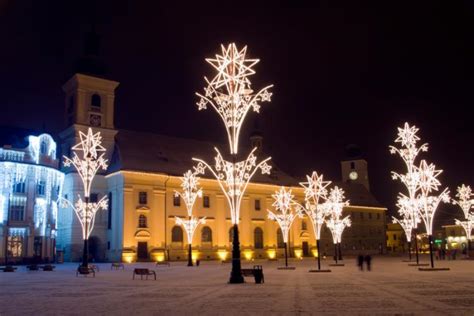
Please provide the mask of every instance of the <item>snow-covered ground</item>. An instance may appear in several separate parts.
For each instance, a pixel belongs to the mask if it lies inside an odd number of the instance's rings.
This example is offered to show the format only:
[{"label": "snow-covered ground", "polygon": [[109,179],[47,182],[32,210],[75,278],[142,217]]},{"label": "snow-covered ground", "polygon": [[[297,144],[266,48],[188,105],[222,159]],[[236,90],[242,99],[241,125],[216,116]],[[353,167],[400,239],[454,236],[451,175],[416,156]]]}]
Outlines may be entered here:
[{"label": "snow-covered ground", "polygon": [[[355,264],[355,259],[345,259],[345,267],[332,267],[332,273],[308,273],[309,269],[315,266],[315,260],[291,261],[297,270],[276,270],[284,262],[257,261],[253,263],[244,263],[243,267],[249,267],[253,264],[263,264],[266,284],[254,284],[253,278],[246,278],[247,283],[238,285],[227,284],[231,265],[214,262],[202,262],[200,267],[187,267],[184,262],[173,262],[170,267],[162,266],[156,267],[151,263],[127,264],[125,270],[111,271],[110,264],[100,264],[101,269],[94,278],[75,277],[75,264],[58,264],[55,272],[27,272],[23,266],[14,273],[0,273],[0,315],[43,315],[47,314],[64,315],[74,314],[91,315],[99,314],[132,315],[154,314],[167,315],[221,314],[230,315],[253,314],[263,315],[280,314],[413,315],[474,315],[474,261],[462,260],[436,262],[436,266],[450,267],[451,271],[431,272],[419,272],[416,267],[410,267],[399,258],[377,258],[373,260],[373,272],[359,272]],[[157,271],[157,280],[132,280],[133,267],[146,267]],[[325,260],[324,267],[331,262]]]}]

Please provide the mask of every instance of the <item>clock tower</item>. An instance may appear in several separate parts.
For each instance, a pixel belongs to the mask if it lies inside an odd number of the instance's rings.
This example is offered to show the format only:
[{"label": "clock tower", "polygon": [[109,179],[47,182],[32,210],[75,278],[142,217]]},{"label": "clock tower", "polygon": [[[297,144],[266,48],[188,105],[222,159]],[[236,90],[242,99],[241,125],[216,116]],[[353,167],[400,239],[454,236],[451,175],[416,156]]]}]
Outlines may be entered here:
[{"label": "clock tower", "polygon": [[359,147],[355,145],[349,145],[346,149],[347,157],[349,157],[341,162],[342,181],[349,183],[359,183],[363,185],[370,191],[368,175],[367,161],[362,158],[361,151]]}]

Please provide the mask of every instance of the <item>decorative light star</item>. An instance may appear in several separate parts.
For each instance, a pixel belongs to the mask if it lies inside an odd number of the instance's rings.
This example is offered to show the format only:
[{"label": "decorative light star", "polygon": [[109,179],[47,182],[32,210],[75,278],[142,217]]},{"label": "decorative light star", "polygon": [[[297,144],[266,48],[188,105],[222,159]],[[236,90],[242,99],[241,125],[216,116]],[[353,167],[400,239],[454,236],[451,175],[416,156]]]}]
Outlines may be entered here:
[{"label": "decorative light star", "polygon": [[283,186],[276,193],[271,196],[274,198],[274,202],[272,205],[279,213],[274,212],[267,210],[269,219],[277,221],[281,229],[284,241],[286,244],[288,241],[289,233],[291,226],[294,221],[296,217],[301,217],[302,215],[299,210],[298,205],[294,200],[294,197],[291,190],[286,190]]},{"label": "decorative light star", "polygon": [[472,238],[472,231],[474,228],[474,214],[469,214],[469,215],[465,221],[461,221],[457,219],[455,219],[455,224],[461,226],[462,226],[466,233],[466,236],[469,242]]},{"label": "decorative light star", "polygon": [[393,219],[393,224],[398,223],[402,228],[405,233],[407,241],[410,243],[411,242],[412,232],[412,231],[414,227],[414,221],[409,218],[403,217],[402,219],[398,219],[394,217],[392,217]]},{"label": "decorative light star", "polygon": [[474,201],[472,191],[470,187],[471,186],[466,186],[463,184],[459,187],[457,187],[457,192],[456,196],[458,200],[453,199],[452,202],[453,204],[457,204],[462,210],[466,219],[467,219],[470,213],[470,211],[474,206]]},{"label": "decorative light star", "polygon": [[330,229],[333,239],[333,243],[337,244],[341,242],[343,232],[346,227],[350,227],[351,225],[350,215],[343,218],[342,217],[343,208],[349,205],[349,201],[344,201],[344,191],[340,188],[336,186],[330,190],[328,197],[326,201],[322,206],[326,213],[328,217],[325,222],[328,229]]},{"label": "decorative light star", "polygon": [[215,163],[214,168],[201,159],[193,158],[193,160],[197,161],[198,165],[194,167],[196,174],[205,174],[205,170],[208,169],[218,181],[219,185],[227,199],[230,208],[232,224],[238,224],[239,222],[241,200],[250,180],[259,169],[261,170],[262,174],[269,174],[271,167],[267,162],[271,159],[270,157],[263,160],[257,164],[254,152],[256,148],[252,150],[246,160],[238,162],[230,162],[225,160],[217,148],[215,148],[217,155],[215,159]]},{"label": "decorative light star", "polygon": [[196,93],[200,98],[197,104],[199,110],[206,109],[207,105],[211,105],[219,115],[223,121],[225,125],[228,137],[231,154],[237,154],[239,136],[242,124],[250,108],[257,112],[260,110],[260,102],[271,101],[271,94],[268,90],[273,86],[271,85],[265,87],[255,94],[251,88],[251,83],[248,77],[256,73],[252,67],[256,65],[259,61],[258,59],[250,59],[246,58],[247,46],[239,51],[233,42],[226,47],[221,44],[222,55],[217,55],[214,59],[205,59],[217,72],[216,76],[210,81],[205,77],[207,86],[204,90],[204,94]]},{"label": "decorative light star", "polygon": [[188,215],[189,216],[193,215],[192,214],[193,207],[197,198],[202,196],[202,189],[198,187],[199,183],[199,179],[194,171],[188,170],[181,179],[182,181],[181,186],[183,191],[175,191],[175,196],[179,196],[184,200]]}]

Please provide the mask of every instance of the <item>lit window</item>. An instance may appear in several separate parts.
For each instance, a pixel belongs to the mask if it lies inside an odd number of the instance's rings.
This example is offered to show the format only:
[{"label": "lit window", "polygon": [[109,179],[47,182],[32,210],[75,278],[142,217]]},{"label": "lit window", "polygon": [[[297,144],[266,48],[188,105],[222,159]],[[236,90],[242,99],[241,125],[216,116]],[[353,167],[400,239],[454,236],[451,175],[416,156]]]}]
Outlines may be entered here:
[{"label": "lit window", "polygon": [[178,226],[174,226],[172,229],[172,242],[183,242],[183,230]]},{"label": "lit window", "polygon": [[142,205],[146,205],[147,203],[147,192],[139,192],[139,204]]},{"label": "lit window", "polygon": [[263,249],[263,231],[261,228],[257,227],[254,231],[254,248],[257,249]]},{"label": "lit window", "polygon": [[203,207],[205,208],[209,208],[210,206],[210,200],[209,196],[203,196]]},{"label": "lit window", "polygon": [[147,217],[145,215],[141,214],[139,217],[138,227],[141,228],[146,228],[147,226]]},{"label": "lit window", "polygon": [[206,243],[212,242],[212,231],[208,226],[204,226],[201,233],[201,242],[208,242]]},{"label": "lit window", "polygon": [[260,209],[261,211],[261,204],[260,199],[256,199],[255,202],[255,208],[254,206],[255,210],[259,211]]},{"label": "lit window", "polygon": [[173,195],[173,205],[176,206],[180,206],[180,196],[178,195]]},{"label": "lit window", "polygon": [[45,185],[46,187],[45,181],[42,180],[38,182],[37,187],[37,195],[44,196],[45,194]]},{"label": "lit window", "polygon": [[23,255],[23,236],[8,236],[7,248],[8,256],[11,257],[22,257]]}]

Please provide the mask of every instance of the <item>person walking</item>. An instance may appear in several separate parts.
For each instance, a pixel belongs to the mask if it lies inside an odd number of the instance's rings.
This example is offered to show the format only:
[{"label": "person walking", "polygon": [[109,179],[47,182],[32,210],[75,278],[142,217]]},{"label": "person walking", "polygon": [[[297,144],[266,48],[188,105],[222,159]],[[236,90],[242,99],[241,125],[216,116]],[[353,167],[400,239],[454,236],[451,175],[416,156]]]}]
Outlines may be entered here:
[{"label": "person walking", "polygon": [[359,254],[358,259],[358,265],[360,270],[362,271],[365,269],[363,268],[364,262],[364,258],[363,254]]},{"label": "person walking", "polygon": [[370,255],[368,253],[365,257],[365,261],[367,265],[367,270],[370,271],[371,271],[371,259],[372,259]]}]

